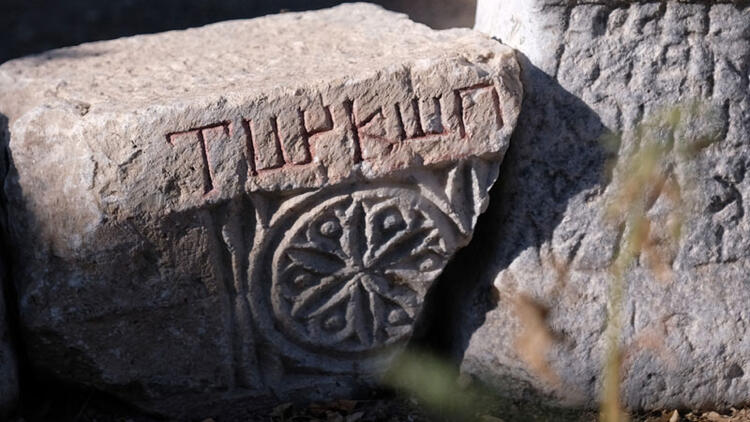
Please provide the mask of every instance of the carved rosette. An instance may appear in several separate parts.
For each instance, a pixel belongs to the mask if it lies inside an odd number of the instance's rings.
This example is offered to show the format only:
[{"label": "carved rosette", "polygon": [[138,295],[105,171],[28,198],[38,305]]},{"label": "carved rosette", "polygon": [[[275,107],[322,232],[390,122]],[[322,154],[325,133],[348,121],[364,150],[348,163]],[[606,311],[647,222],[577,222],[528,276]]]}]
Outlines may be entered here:
[{"label": "carved rosette", "polygon": [[364,185],[346,185],[302,194],[285,201],[271,218],[251,259],[255,264],[251,272],[249,297],[252,301],[253,316],[259,330],[280,354],[304,366],[344,372],[359,370],[388,358],[410,337],[428,289],[443,269],[452,254],[469,240],[469,231],[484,205],[487,188],[495,176],[497,167],[474,159],[471,164],[458,164],[437,172],[427,171],[419,175],[425,183],[410,184],[387,181]]},{"label": "carved rosette", "polygon": [[271,298],[274,314],[291,340],[305,347],[333,352],[365,352],[400,341],[407,336],[428,283],[433,280],[448,258],[449,247],[439,231],[452,229],[438,209],[413,191],[402,188],[378,188],[357,191],[324,199],[310,211],[302,215],[288,232],[281,238],[272,263],[272,277]]}]

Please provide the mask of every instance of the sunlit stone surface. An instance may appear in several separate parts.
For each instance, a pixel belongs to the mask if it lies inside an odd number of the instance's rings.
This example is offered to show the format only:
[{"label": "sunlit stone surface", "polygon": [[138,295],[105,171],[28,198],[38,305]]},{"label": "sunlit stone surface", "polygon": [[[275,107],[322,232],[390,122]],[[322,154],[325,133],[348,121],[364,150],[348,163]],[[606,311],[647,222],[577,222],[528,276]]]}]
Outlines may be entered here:
[{"label": "sunlit stone surface", "polygon": [[410,337],[427,291],[455,251],[469,242],[477,216],[484,210],[519,112],[522,93],[514,51],[469,29],[438,32],[374,6],[360,4],[319,11],[221,23],[201,28],[87,44],[12,61],[0,67],[0,111],[8,118],[10,171],[5,190],[11,222],[14,280],[19,292],[21,317],[30,363],[66,380],[94,386],[143,407],[173,416],[215,415],[213,409],[231,412],[233,402],[258,406],[279,400],[336,397],[370,384]]},{"label": "sunlit stone surface", "polygon": [[[651,199],[648,214],[651,224],[651,241],[672,273],[660,280],[649,267],[646,255],[627,273],[622,333],[624,352],[622,393],[625,404],[631,409],[715,408],[746,403],[750,394],[750,259],[750,215],[746,211],[750,193],[750,178],[746,175],[750,156],[750,9],[747,2],[711,1],[638,1],[480,0],[476,27],[521,52],[526,100],[503,167],[500,189],[493,195],[486,225],[477,228],[475,262],[485,262],[463,278],[478,280],[469,300],[455,304],[465,317],[458,325],[464,370],[496,385],[509,397],[532,398],[534,393],[552,396],[564,404],[596,406],[606,342],[607,269],[612,261],[624,226],[604,223],[603,212],[615,186],[632,175],[617,168],[608,181],[606,161],[612,156],[598,140],[609,133],[622,133],[622,143],[612,151],[624,158],[633,154],[644,139],[637,130],[639,121],[654,125],[654,117],[676,107],[699,103],[707,113],[683,114],[675,129],[645,134],[648,139],[675,139],[677,147],[666,158],[686,204],[681,239],[676,248],[665,241],[671,201],[666,190]],[[550,349],[538,352],[550,362],[550,374],[532,370],[519,354],[516,343],[525,326],[513,301],[522,295],[548,309],[546,322],[557,343]],[[690,159],[682,159],[676,149],[688,146],[698,153]],[[497,289],[497,302],[489,304],[492,288]]]}]

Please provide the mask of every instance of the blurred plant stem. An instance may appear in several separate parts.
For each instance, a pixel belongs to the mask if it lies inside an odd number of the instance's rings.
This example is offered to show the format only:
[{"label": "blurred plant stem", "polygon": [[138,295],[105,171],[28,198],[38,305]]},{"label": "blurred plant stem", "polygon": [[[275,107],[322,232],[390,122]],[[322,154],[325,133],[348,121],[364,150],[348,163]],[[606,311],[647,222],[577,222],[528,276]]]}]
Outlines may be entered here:
[{"label": "blurred plant stem", "polygon": [[[625,355],[623,344],[623,316],[626,304],[628,272],[638,265],[645,267],[658,280],[668,284],[672,277],[672,264],[676,256],[688,203],[684,193],[691,177],[680,173],[680,168],[694,158],[695,154],[718,140],[724,119],[716,119],[715,108],[708,108],[699,102],[666,109],[641,122],[634,130],[629,132],[629,150],[621,151],[622,135],[614,135],[602,140],[603,144],[619,156],[612,169],[613,180],[607,188],[604,217],[620,235],[609,270],[608,309],[605,336],[605,347],[599,415],[600,422],[625,422],[629,419],[620,396]],[[424,351],[406,351],[397,358],[383,379],[384,384],[410,395],[437,414],[441,420],[464,421],[487,419],[489,409],[499,409],[507,421],[580,420],[575,412],[565,414],[570,410],[552,406],[542,400],[534,404],[540,411],[536,412],[527,407],[521,416],[509,410],[519,408],[516,401],[500,398],[491,403],[487,401],[494,393],[479,385],[461,385],[458,368],[449,362]],[[567,386],[547,360],[547,353],[557,341],[547,322],[548,309],[533,297],[521,292],[511,301],[522,327],[514,346],[527,368],[554,390],[572,392],[575,386]],[[568,278],[570,268],[565,264],[556,269],[562,278]]]},{"label": "blurred plant stem", "polygon": [[[685,211],[688,207],[683,194],[685,188],[679,184],[682,179],[678,173],[678,164],[694,158],[695,154],[717,140],[719,135],[717,129],[721,124],[714,109],[698,102],[665,109],[640,123],[633,132],[636,151],[615,163],[615,181],[610,187],[612,194],[605,210],[605,218],[615,225],[622,234],[618,246],[618,252],[609,268],[610,278],[608,302],[608,318],[606,330],[606,353],[602,376],[603,384],[600,418],[601,422],[626,422],[629,416],[624,412],[620,394],[623,362],[622,333],[623,329],[622,322],[625,303],[627,271],[642,260],[658,281],[669,282],[672,277],[672,259],[668,258],[675,255],[681,234]],[[669,202],[668,210],[662,217],[661,224],[652,224],[649,212],[660,197]],[[614,150],[621,145],[621,136],[614,136],[603,140],[604,144]],[[690,131],[696,122],[702,122],[698,127],[707,128],[706,134]]]},{"label": "blurred plant stem", "polygon": [[407,351],[397,358],[383,379],[383,383],[395,389],[412,395],[417,398],[420,403],[434,412],[450,420],[473,420],[481,407],[480,398],[482,394],[468,386],[462,387],[458,385],[458,369],[448,361],[426,351]]}]

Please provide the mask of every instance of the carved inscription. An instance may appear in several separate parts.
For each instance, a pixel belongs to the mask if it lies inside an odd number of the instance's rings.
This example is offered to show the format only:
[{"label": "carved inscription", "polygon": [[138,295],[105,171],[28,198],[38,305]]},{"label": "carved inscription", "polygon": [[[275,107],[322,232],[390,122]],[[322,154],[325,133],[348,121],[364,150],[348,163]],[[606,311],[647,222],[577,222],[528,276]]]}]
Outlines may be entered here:
[{"label": "carved inscription", "polygon": [[202,160],[200,165],[203,177],[204,195],[209,194],[214,188],[214,164],[211,159],[213,156],[211,150],[219,145],[217,144],[229,139],[231,126],[229,122],[221,122],[219,123],[205,126],[181,132],[173,132],[166,135],[167,142],[171,145],[185,144],[192,145],[196,145],[200,152]]},{"label": "carved inscription", "polygon": [[[413,98],[389,104],[375,104],[371,101],[349,99],[340,103],[326,104],[320,101],[305,108],[240,120],[246,141],[247,168],[250,176],[261,176],[267,171],[308,166],[316,162],[316,146],[321,135],[335,130],[351,134],[354,144],[351,165],[364,161],[379,161],[410,142],[429,143],[449,142],[448,150],[455,146],[452,142],[471,142],[474,135],[490,125],[493,130],[501,129],[503,124],[497,91],[492,84],[481,84],[447,91],[434,96]],[[211,148],[223,139],[230,137],[231,125],[227,121],[184,131],[169,133],[166,138],[170,144],[189,142],[201,149],[205,195],[215,189],[214,165],[211,161]]]},{"label": "carved inscription", "polygon": [[296,166],[308,164],[313,160],[310,147],[310,138],[316,134],[333,129],[333,124],[329,107],[323,107],[317,106],[303,111],[299,110],[253,120],[244,120],[243,126],[248,136],[248,154],[251,172],[255,175],[266,170],[277,169],[286,166]]}]

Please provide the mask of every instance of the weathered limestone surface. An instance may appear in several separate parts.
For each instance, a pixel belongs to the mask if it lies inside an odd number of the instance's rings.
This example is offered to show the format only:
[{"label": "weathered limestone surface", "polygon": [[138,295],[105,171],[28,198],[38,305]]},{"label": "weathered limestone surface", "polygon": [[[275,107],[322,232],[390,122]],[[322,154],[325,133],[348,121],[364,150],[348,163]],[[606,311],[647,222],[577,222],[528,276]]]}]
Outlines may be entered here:
[{"label": "weathered limestone surface", "polygon": [[[746,403],[750,397],[750,216],[746,211],[750,193],[750,178],[746,175],[750,157],[750,8],[746,2],[662,1],[625,2],[605,1],[480,0],[476,27],[521,51],[526,101],[487,217],[478,228],[473,245],[478,286],[458,308],[464,310],[458,332],[462,333],[463,370],[498,385],[508,397],[531,397],[534,393],[549,394],[566,404],[595,406],[605,343],[608,266],[612,261],[621,230],[604,223],[603,209],[612,187],[628,175],[615,170],[611,184],[605,178],[605,164],[608,154],[597,140],[608,132],[624,133],[618,154],[627,156],[637,149],[636,123],[658,113],[661,108],[699,101],[719,112],[719,131],[706,115],[695,116],[665,136],[676,136],[678,142],[691,142],[702,134],[719,133],[718,142],[705,146],[693,160],[671,159],[684,197],[691,200],[677,253],[667,257],[674,273],[671,281],[659,281],[643,260],[628,272],[623,334],[626,351],[622,395],[629,408],[666,408],[718,406]],[[523,326],[513,299],[524,295],[548,308],[548,323],[558,342],[546,355],[554,373],[534,372],[519,356],[516,343]],[[665,226],[660,217],[670,201],[660,196],[649,212],[656,232]],[[493,285],[499,299],[490,304]]]},{"label": "weathered limestone surface", "polygon": [[10,172],[5,188],[15,248],[13,274],[20,298],[21,321],[31,364],[67,380],[92,385],[138,405],[175,416],[196,416],[213,404],[237,400],[256,405],[272,400],[331,397],[370,383],[410,336],[429,286],[456,250],[468,243],[509,141],[521,104],[520,72],[513,50],[469,29],[438,32],[372,5],[359,4],[318,11],[215,24],[206,27],[83,45],[13,61],[0,66],[0,111],[8,117]]}]

